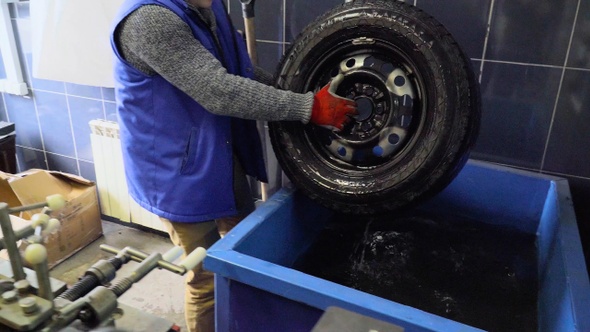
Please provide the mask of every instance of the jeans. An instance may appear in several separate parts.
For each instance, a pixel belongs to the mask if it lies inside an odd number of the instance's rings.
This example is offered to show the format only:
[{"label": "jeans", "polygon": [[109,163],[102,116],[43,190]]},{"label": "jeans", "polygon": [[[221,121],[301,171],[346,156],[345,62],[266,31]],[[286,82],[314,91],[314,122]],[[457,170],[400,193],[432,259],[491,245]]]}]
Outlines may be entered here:
[{"label": "jeans", "polygon": [[[171,221],[165,218],[160,218],[169,234],[170,238],[174,245],[182,247],[186,255],[198,247],[208,248],[227,233],[245,217],[255,209],[254,202],[247,179],[238,161],[234,157],[234,193],[238,215],[210,221],[192,223]],[[203,269],[202,264],[187,273],[185,296],[185,318],[187,326],[189,332],[215,332],[214,293],[213,273]]]}]

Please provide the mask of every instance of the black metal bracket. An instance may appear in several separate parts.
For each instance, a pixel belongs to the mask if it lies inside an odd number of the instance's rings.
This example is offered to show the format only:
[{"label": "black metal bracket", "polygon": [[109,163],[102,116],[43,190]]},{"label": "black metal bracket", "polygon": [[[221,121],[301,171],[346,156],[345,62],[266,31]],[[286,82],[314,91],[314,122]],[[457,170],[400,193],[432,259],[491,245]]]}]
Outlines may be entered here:
[{"label": "black metal bracket", "polygon": [[243,17],[246,18],[253,18],[254,16],[254,8],[255,0],[240,0],[242,7]]}]

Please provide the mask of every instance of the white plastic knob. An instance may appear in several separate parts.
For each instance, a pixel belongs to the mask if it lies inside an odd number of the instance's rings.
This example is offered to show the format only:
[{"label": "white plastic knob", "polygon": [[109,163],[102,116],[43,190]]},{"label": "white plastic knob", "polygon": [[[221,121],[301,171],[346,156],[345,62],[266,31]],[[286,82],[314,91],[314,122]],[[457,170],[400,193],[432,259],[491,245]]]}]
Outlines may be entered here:
[{"label": "white plastic knob", "polygon": [[175,246],[162,255],[162,259],[168,262],[173,262],[181,256],[184,252],[184,250],[179,246]]},{"label": "white plastic knob", "polygon": [[24,256],[25,259],[29,264],[34,265],[39,264],[47,259],[47,251],[46,249],[43,245],[36,243],[32,244],[31,244],[25,249]]},{"label": "white plastic knob", "polygon": [[177,265],[179,265],[184,267],[188,270],[190,270],[194,269],[197,265],[203,261],[206,256],[206,249],[201,247],[199,247],[194,250]]},{"label": "white plastic knob", "polygon": [[47,214],[41,213],[36,213],[31,217],[32,227],[35,228],[39,226],[41,226],[42,228],[46,228],[45,227],[50,219],[50,218]]},{"label": "white plastic knob", "polygon": [[59,220],[55,218],[51,218],[47,223],[47,224],[44,231],[45,234],[50,234],[55,232],[59,229],[60,225],[61,225]]},{"label": "white plastic knob", "polygon": [[58,194],[54,194],[46,197],[46,201],[48,205],[49,208],[54,211],[58,210],[64,207],[66,203],[65,199],[62,195]]}]

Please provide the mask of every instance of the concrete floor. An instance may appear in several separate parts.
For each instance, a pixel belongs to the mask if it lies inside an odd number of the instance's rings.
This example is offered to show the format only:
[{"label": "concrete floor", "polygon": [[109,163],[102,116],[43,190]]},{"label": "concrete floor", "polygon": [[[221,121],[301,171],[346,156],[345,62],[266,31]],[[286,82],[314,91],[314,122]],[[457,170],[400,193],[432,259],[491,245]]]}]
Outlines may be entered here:
[{"label": "concrete floor", "polygon": [[[74,255],[50,270],[50,276],[60,280],[70,285],[74,284],[85,271],[100,259],[108,259],[114,255],[105,252],[98,247],[103,243],[120,249],[129,246],[147,253],[159,252],[164,253],[173,246],[169,238],[163,235],[154,234],[108,221],[103,221],[103,235],[92,243]],[[144,312],[167,320],[179,326],[182,331],[186,331],[183,313],[184,283],[184,277],[166,270],[154,269],[119,298],[119,302]],[[114,282],[132,272],[137,265],[136,262],[131,261],[118,270]]]}]

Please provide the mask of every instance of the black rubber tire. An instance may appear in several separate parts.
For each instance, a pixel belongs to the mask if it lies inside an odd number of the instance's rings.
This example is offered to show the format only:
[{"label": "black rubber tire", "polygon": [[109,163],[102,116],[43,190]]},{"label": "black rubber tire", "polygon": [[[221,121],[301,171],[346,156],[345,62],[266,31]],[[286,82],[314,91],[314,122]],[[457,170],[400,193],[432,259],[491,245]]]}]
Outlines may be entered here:
[{"label": "black rubber tire", "polygon": [[446,187],[463,167],[478,134],[481,110],[479,87],[468,59],[448,31],[432,17],[413,6],[397,1],[366,0],[344,3],[321,16],[304,29],[281,60],[276,76],[276,87],[297,92],[317,91],[330,81],[339,80],[337,94],[351,98],[364,105],[364,113],[338,134],[314,125],[295,122],[274,122],[269,124],[269,134],[279,164],[292,183],[312,199],[325,206],[344,213],[359,214],[374,214],[390,212],[417,203],[439,192]]}]

